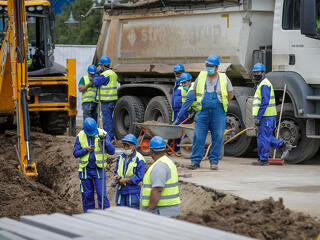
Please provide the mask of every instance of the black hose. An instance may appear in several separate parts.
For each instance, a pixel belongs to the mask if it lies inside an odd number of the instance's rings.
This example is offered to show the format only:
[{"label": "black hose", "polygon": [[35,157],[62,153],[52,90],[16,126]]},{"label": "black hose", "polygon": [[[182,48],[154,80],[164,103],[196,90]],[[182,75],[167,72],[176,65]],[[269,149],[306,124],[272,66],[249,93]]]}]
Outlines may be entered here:
[{"label": "black hose", "polygon": [[25,141],[29,141],[30,139],[30,122],[29,111],[27,99],[27,91],[24,87],[24,89],[21,89],[21,102],[23,115],[24,133],[24,137]]}]

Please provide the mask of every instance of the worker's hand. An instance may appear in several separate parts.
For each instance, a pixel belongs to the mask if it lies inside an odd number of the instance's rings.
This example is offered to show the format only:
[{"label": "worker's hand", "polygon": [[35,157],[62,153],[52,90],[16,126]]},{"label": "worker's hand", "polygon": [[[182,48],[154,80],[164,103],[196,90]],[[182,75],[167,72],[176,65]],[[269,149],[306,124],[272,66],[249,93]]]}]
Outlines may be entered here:
[{"label": "worker's hand", "polygon": [[113,177],[113,181],[115,181],[120,178],[122,178],[118,175],[116,175]]},{"label": "worker's hand", "polygon": [[196,112],[194,111],[191,112],[189,117],[192,118],[195,116]]},{"label": "worker's hand", "polygon": [[255,126],[259,127],[260,125],[260,120],[259,120],[255,118]]},{"label": "worker's hand", "polygon": [[91,80],[88,84],[88,87],[93,87],[94,85],[93,79],[92,82]]},{"label": "worker's hand", "polygon": [[178,125],[178,123],[180,120],[181,119],[177,118],[176,119],[173,123],[173,125]]},{"label": "worker's hand", "polygon": [[92,152],[93,151],[95,147],[93,146],[89,146],[87,147],[86,148],[87,152]]},{"label": "worker's hand", "polygon": [[128,183],[129,179],[127,178],[123,178],[125,179],[121,179],[119,183],[121,185],[126,185],[124,184]]}]

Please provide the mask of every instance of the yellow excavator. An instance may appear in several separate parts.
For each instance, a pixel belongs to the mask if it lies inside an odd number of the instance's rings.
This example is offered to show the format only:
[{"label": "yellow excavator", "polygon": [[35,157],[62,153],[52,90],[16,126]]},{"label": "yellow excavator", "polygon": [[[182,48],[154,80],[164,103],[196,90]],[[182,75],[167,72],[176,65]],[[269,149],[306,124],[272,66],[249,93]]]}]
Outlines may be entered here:
[{"label": "yellow excavator", "polygon": [[0,57],[0,132],[2,132],[11,126],[16,122],[18,139],[18,156],[20,163],[20,169],[30,178],[37,176],[37,171],[35,163],[31,161],[29,144],[30,138],[30,116],[37,117],[44,132],[56,135],[64,133],[69,126],[69,135],[75,135],[75,118],[77,114],[76,103],[76,74],[75,59],[67,59],[67,69],[55,63],[53,56],[54,45],[52,39],[54,14],[48,1],[24,0],[9,0],[7,1],[0,1],[0,42],[1,46]]}]

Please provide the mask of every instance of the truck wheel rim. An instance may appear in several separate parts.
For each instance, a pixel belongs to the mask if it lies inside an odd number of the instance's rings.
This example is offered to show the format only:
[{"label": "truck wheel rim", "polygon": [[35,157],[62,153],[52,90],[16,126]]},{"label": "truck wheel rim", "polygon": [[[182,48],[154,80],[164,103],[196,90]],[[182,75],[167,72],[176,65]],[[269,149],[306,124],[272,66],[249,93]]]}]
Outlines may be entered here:
[{"label": "truck wheel rim", "polygon": [[280,125],[279,138],[288,143],[292,145],[298,145],[299,142],[301,137],[300,130],[299,126],[297,125],[295,121],[290,119],[289,121],[288,119],[283,121],[282,121]]}]

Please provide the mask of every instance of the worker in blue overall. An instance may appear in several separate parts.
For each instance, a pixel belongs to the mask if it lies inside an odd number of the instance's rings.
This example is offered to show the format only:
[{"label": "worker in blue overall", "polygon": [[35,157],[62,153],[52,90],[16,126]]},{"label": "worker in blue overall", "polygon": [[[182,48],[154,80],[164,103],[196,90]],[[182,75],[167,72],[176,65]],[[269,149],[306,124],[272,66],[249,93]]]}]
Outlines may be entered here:
[{"label": "worker in blue overall", "polygon": [[173,91],[171,104],[172,106],[172,121],[173,123],[176,119],[177,115],[181,108],[182,104],[181,89],[182,89],[181,86],[180,80],[181,76],[185,71],[184,66],[180,64],[178,64],[174,67],[175,83]]},{"label": "worker in blue overall", "polygon": [[288,144],[281,140],[279,140],[273,136],[273,132],[275,128],[276,124],[276,117],[277,115],[276,104],[273,86],[269,80],[265,76],[265,66],[261,63],[256,63],[253,68],[253,79],[256,84],[255,87],[255,94],[254,96],[252,113],[255,120],[255,124],[258,129],[257,138],[258,154],[259,158],[257,162],[252,162],[253,165],[260,166],[267,166],[270,164],[268,163],[270,146],[275,149],[280,149],[282,153],[281,159],[285,159],[288,155],[292,148],[292,146]]},{"label": "worker in blue overall", "polygon": [[[106,175],[103,171],[103,163],[106,168],[108,154],[112,155],[115,153],[115,149],[111,142],[109,135],[103,130],[97,128],[97,124],[94,119],[89,117],[85,119],[83,126],[83,130],[78,133],[74,146],[73,152],[74,158],[79,158],[79,169],[78,167],[80,183],[80,188],[82,196],[83,209],[85,213],[89,209],[95,209],[94,191],[96,191],[97,195],[98,205],[99,209],[101,209],[102,202],[102,184],[104,187],[104,201],[103,208],[107,208],[110,206],[109,201],[107,197],[106,186]],[[100,137],[105,137],[105,153],[103,159],[103,152],[102,145],[100,141]],[[104,173],[104,183],[102,182],[103,176]]]},{"label": "worker in blue overall", "polygon": [[196,104],[196,99],[193,93],[193,89],[194,83],[192,83],[192,76],[188,73],[183,73],[181,76],[180,82],[182,86],[181,92],[182,102],[182,106],[179,112],[178,112],[176,120],[173,123],[173,125],[177,125],[181,122],[182,122],[189,117],[192,118],[195,112],[195,110],[193,110],[193,106],[197,105]]},{"label": "worker in blue overall", "polygon": [[113,120],[112,116],[115,105],[118,98],[117,93],[117,83],[118,77],[116,73],[110,68],[111,61],[108,56],[104,56],[100,58],[98,71],[100,72],[100,75],[96,74],[94,80],[94,85],[98,88],[97,99],[98,102],[100,98],[103,125],[103,129],[108,133],[112,140],[114,140]]},{"label": "worker in blue overall", "polygon": [[206,61],[206,71],[201,71],[197,79],[194,84],[194,95],[196,98],[196,103],[194,107],[197,112],[195,118],[195,126],[191,159],[192,157],[191,164],[187,165],[187,168],[192,169],[199,168],[202,159],[204,155],[205,141],[209,130],[211,131],[212,139],[212,146],[209,153],[210,169],[214,170],[218,170],[218,164],[222,154],[223,138],[226,125],[226,114],[228,107],[228,103],[234,96],[232,85],[225,73],[218,72],[220,61],[218,56],[210,55]]},{"label": "worker in blue overall", "polygon": [[122,140],[124,152],[121,156],[119,156],[116,163],[116,167],[114,171],[114,177],[113,179],[115,183],[118,183],[116,195],[116,206],[125,206],[138,209],[140,208],[140,194],[141,188],[140,184],[143,180],[145,172],[145,167],[146,165],[144,157],[138,152],[136,150],[137,141],[136,137],[132,134],[127,134]]}]

